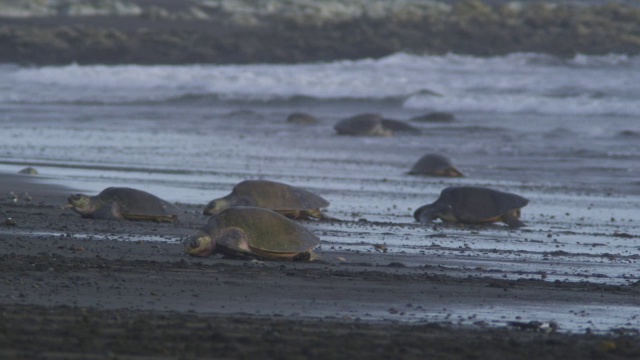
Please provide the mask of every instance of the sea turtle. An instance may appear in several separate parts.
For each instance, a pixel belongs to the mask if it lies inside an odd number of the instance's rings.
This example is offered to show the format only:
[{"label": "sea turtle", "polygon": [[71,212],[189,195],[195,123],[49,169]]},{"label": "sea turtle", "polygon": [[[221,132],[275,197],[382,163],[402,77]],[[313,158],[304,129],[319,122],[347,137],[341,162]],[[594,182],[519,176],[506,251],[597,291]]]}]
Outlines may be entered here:
[{"label": "sea turtle", "polygon": [[451,113],[445,112],[433,112],[422,115],[416,116],[409,119],[409,121],[418,122],[436,122],[441,123],[448,122],[452,122],[455,120],[455,116]]},{"label": "sea turtle", "polygon": [[305,113],[299,112],[295,112],[290,114],[287,118],[287,122],[290,123],[301,125],[312,125],[318,123],[318,119],[312,115]]},{"label": "sea turtle", "polygon": [[290,218],[305,218],[330,219],[319,210],[329,206],[329,202],[321,197],[315,194],[300,188],[277,182],[265,180],[246,180],[235,185],[231,193],[224,197],[213,200],[207,204],[203,212],[204,215],[213,215],[226,208],[238,206],[247,206],[265,208],[275,211]]},{"label": "sea turtle", "polygon": [[463,223],[484,223],[501,221],[514,228],[526,225],[519,220],[520,214],[520,209],[528,204],[529,200],[518,195],[481,187],[449,187],[442,190],[440,196],[434,203],[422,206],[414,212],[414,218],[421,223],[427,223],[435,219],[439,218],[446,222]]},{"label": "sea turtle", "polygon": [[253,207],[232,207],[223,210],[212,216],[206,225],[196,233],[186,238],[183,242],[186,253],[192,256],[205,257],[218,253],[239,258],[254,257],[276,260],[312,260],[316,257],[311,248],[318,245],[320,241],[318,237],[301,225],[271,210]]},{"label": "sea turtle", "polygon": [[396,133],[400,132],[417,134],[421,132],[419,129],[413,126],[403,122],[384,118],[382,115],[375,113],[364,113],[339,121],[334,127],[338,135],[369,136],[392,136]]},{"label": "sea turtle", "polygon": [[24,168],[17,172],[21,174],[34,175],[38,175],[39,173],[36,169],[30,166],[25,168]]},{"label": "sea turtle", "polygon": [[416,175],[426,175],[448,177],[463,177],[464,175],[456,169],[448,158],[439,154],[426,154],[418,160],[409,172],[409,174]]},{"label": "sea turtle", "polygon": [[90,196],[82,194],[71,195],[68,199],[67,207],[71,207],[84,218],[105,219],[119,219],[164,222],[177,222],[179,216],[184,212],[176,206],[149,193],[140,190],[124,187],[110,187],[105,189],[96,196]]}]

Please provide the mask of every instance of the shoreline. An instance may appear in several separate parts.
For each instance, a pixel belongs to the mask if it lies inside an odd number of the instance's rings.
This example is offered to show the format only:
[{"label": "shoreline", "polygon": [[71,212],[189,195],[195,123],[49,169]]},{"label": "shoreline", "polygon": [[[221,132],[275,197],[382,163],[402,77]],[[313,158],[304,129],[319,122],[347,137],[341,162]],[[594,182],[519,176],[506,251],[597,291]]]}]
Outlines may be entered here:
[{"label": "shoreline", "polygon": [[[122,356],[264,356],[285,358],[342,356],[383,358],[391,356],[461,358],[476,356],[487,358],[529,356],[571,359],[598,358],[623,358],[640,351],[640,333],[634,325],[605,329],[595,327],[579,333],[563,328],[563,321],[554,322],[552,313],[533,320],[513,315],[495,323],[483,320],[482,316],[464,315],[464,307],[498,311],[504,307],[524,308],[539,307],[548,311],[572,312],[573,305],[587,302],[595,306],[629,306],[635,303],[640,291],[638,284],[618,285],[526,279],[495,279],[470,269],[463,274],[443,271],[442,266],[430,265],[429,253],[420,257],[425,265],[412,264],[408,254],[319,249],[322,262],[261,262],[219,258],[197,259],[186,256],[177,240],[193,232],[200,224],[186,225],[85,220],[68,209],[61,209],[65,189],[40,187],[37,180],[14,175],[0,177],[0,194],[19,188],[32,194],[32,202],[0,202],[3,217],[11,216],[16,225],[0,225],[0,328],[4,329],[0,338],[0,354],[11,356],[83,356],[110,353]],[[182,204],[191,212],[199,209],[194,205]]]},{"label": "shoreline", "polygon": [[301,14],[283,14],[212,11],[205,18],[140,15],[136,16],[53,16],[34,18],[4,18],[0,30],[0,63],[15,63],[25,65],[99,64],[186,64],[209,63],[224,64],[321,62],[347,59],[378,58],[399,52],[437,55],[451,53],[478,56],[495,56],[518,52],[535,52],[570,58],[576,54],[597,55],[616,53],[632,55],[640,53],[640,9],[622,4],[583,6],[561,6],[523,5],[521,9],[506,5],[491,6],[479,1],[457,3],[442,10],[424,11],[418,14],[403,12],[377,17],[364,15],[335,18]]}]

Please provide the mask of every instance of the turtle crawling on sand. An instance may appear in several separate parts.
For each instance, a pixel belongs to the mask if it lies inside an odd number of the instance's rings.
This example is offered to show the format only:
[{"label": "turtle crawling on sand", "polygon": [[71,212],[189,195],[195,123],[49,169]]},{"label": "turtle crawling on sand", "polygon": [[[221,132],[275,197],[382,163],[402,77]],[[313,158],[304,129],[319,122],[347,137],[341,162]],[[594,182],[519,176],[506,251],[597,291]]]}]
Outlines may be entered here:
[{"label": "turtle crawling on sand", "polygon": [[82,194],[71,195],[68,199],[67,207],[71,207],[83,217],[86,218],[116,220],[124,219],[131,220],[165,222],[177,222],[179,216],[184,212],[174,205],[154,195],[140,190],[124,187],[110,187],[105,189],[96,196],[90,196]]},{"label": "turtle crawling on sand", "polygon": [[25,168],[24,168],[17,172],[20,174],[34,175],[38,175],[39,173],[36,169],[30,166]]},{"label": "turtle crawling on sand", "polygon": [[397,133],[401,132],[413,134],[419,134],[420,130],[413,126],[397,120],[385,119],[382,115],[375,113],[365,113],[341,120],[334,127],[338,135],[367,136],[392,136]]},{"label": "turtle crawling on sand", "polygon": [[529,200],[518,195],[481,187],[449,187],[442,190],[440,196],[434,203],[422,206],[414,212],[414,218],[421,223],[428,223],[438,218],[446,222],[471,224],[497,222],[501,221],[514,228],[526,225],[519,220],[520,216],[520,209],[528,204]]},{"label": "turtle crawling on sand", "polygon": [[425,175],[447,177],[463,177],[464,175],[454,167],[449,158],[439,154],[426,154],[417,161],[409,172],[409,174],[416,175]]},{"label": "turtle crawling on sand", "polygon": [[329,206],[329,202],[321,197],[315,194],[300,188],[277,182],[265,180],[247,180],[239,183],[235,186],[230,194],[222,198],[213,200],[207,204],[203,212],[204,215],[213,215],[227,208],[239,206],[247,206],[265,208],[272,210],[290,218],[307,218],[330,219],[319,210]]},{"label": "turtle crawling on sand", "polygon": [[253,207],[232,207],[221,211],[211,217],[206,225],[197,232],[184,240],[185,252],[191,256],[206,257],[218,252],[228,256],[243,258],[252,257],[274,260],[312,260],[316,257],[311,249],[320,243],[320,239],[301,225],[271,210]]},{"label": "turtle crawling on sand", "polygon": [[287,122],[289,123],[301,125],[311,125],[315,124],[319,122],[317,118],[307,113],[299,112],[295,112],[290,114],[287,118]]}]

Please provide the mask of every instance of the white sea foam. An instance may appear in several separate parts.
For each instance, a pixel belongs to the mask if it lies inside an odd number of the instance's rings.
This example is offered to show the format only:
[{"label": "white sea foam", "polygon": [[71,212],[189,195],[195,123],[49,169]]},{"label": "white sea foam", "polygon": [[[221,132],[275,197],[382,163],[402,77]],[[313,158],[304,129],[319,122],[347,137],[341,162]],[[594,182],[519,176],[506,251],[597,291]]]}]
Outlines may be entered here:
[{"label": "white sea foam", "polygon": [[221,100],[250,101],[260,100],[264,101],[306,97],[320,100],[337,99],[399,99],[407,108],[430,110],[507,113],[534,112],[549,114],[598,114],[633,116],[640,114],[640,105],[636,100],[640,95],[640,58],[623,55],[591,56],[579,55],[572,59],[564,59],[538,54],[515,54],[499,57],[482,58],[450,54],[445,56],[422,56],[399,53],[384,58],[295,65],[212,65],[156,66],[125,65],[119,66],[88,66],[72,65],[56,67],[25,68],[6,66],[0,68],[0,103],[117,103],[158,102],[190,96],[214,96]]}]

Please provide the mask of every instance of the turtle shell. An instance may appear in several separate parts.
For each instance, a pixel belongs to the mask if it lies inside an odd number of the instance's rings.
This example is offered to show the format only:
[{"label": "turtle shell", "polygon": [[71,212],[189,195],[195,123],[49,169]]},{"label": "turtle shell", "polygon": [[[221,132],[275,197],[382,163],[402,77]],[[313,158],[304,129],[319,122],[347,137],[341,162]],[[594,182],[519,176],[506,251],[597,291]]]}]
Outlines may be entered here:
[{"label": "turtle shell", "polygon": [[472,223],[489,221],[510,211],[521,208],[527,205],[529,200],[521,196],[514,194],[481,187],[448,187],[441,192],[440,196],[433,205],[437,207],[443,207],[450,206],[451,215],[460,221]]},{"label": "turtle shell", "polygon": [[409,174],[418,174],[440,176],[463,176],[452,164],[449,158],[439,154],[426,154],[417,161],[409,172]]},{"label": "turtle shell", "polygon": [[278,211],[295,210],[320,209],[328,207],[330,203],[322,197],[303,189],[282,183],[265,180],[246,180],[236,185],[229,196],[232,199],[231,206],[249,206],[265,208]]},{"label": "turtle shell", "polygon": [[452,122],[455,120],[455,116],[451,113],[445,112],[433,112],[426,114],[413,117],[408,121],[423,122]]},{"label": "turtle shell", "polygon": [[144,191],[125,187],[110,187],[105,189],[93,198],[93,199],[105,204],[113,202],[117,203],[124,218],[140,216],[147,216],[151,217],[158,216],[178,216],[183,212],[174,205],[154,195]]},{"label": "turtle shell", "polygon": [[290,114],[287,118],[287,122],[290,123],[302,125],[310,125],[315,124],[319,122],[317,118],[307,113],[297,112],[295,112]]},{"label": "turtle shell", "polygon": [[[250,251],[256,255],[268,257],[292,257],[297,254],[307,252],[320,243],[319,238],[301,225],[273,211],[267,209],[251,207],[233,207],[224,210],[212,217],[202,231],[209,234],[216,242],[216,235],[222,233],[227,229],[236,228],[241,230],[245,233]],[[218,252],[229,250],[235,251],[235,249],[225,249],[226,244],[217,242]]]},{"label": "turtle shell", "polygon": [[333,127],[339,135],[362,135],[390,136],[397,132],[419,133],[420,130],[410,125],[400,121],[388,119],[385,119],[382,115],[375,113],[367,113],[358,115],[340,121]]},{"label": "turtle shell", "polygon": [[383,133],[384,130],[381,121],[383,119],[382,115],[374,113],[367,113],[363,114],[360,114],[340,121],[333,127],[339,135],[392,135]]},{"label": "turtle shell", "polygon": [[411,125],[401,121],[390,119],[381,119],[381,123],[384,129],[389,130],[394,132],[401,132],[412,133],[416,134],[421,132],[419,129]]}]

